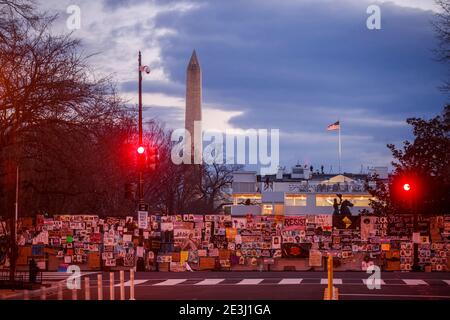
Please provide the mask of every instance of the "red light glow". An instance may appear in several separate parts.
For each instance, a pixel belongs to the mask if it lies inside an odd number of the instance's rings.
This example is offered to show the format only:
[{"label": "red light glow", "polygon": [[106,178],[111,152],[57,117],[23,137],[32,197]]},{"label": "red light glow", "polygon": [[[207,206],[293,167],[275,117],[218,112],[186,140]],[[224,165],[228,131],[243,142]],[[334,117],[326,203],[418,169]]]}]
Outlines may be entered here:
[{"label": "red light glow", "polygon": [[411,185],[407,183],[406,182],[403,186],[404,191],[410,191],[411,189]]},{"label": "red light glow", "polygon": [[142,154],[141,155],[145,152],[145,148],[143,146],[139,146],[137,150],[138,154]]}]

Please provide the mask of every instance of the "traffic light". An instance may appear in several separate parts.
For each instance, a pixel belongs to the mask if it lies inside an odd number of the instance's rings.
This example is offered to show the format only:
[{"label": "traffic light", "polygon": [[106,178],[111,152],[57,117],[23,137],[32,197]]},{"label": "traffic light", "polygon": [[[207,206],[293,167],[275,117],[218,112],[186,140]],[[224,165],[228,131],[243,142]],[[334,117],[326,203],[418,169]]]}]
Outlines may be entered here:
[{"label": "traffic light", "polygon": [[156,147],[152,147],[148,149],[147,163],[150,170],[155,170],[159,161],[159,155],[158,150]]},{"label": "traffic light", "polygon": [[137,153],[137,162],[138,168],[142,168],[141,169],[145,167],[146,159],[146,149],[145,147],[141,145],[136,149]]},{"label": "traffic light", "polygon": [[138,168],[145,169],[155,170],[159,159],[158,150],[156,147],[143,146],[141,145],[136,149],[137,153],[137,160]]},{"label": "traffic light", "polygon": [[399,212],[412,213],[416,213],[418,210],[418,206],[423,199],[424,193],[423,180],[416,174],[412,172],[402,172],[392,177],[390,188],[390,192],[391,198],[393,205],[398,208]]}]

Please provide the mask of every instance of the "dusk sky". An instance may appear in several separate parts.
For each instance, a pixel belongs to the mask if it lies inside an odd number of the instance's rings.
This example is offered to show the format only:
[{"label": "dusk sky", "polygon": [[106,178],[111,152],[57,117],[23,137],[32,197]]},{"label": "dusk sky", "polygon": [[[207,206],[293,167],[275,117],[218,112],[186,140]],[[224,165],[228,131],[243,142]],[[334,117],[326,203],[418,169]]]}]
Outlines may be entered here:
[{"label": "dusk sky", "polygon": [[[114,76],[121,94],[133,104],[137,102],[137,50],[142,50],[145,63],[151,67],[153,73],[145,76],[144,89],[145,117],[162,120],[168,128],[183,127],[185,100],[185,70],[192,51],[196,49],[203,72],[203,116],[205,129],[241,128],[246,129],[280,128],[280,163],[288,167],[298,162],[312,164],[318,168],[322,163],[328,173],[331,165],[337,170],[337,132],[326,132],[326,126],[340,119],[342,124],[343,170],[357,172],[363,167],[389,165],[391,158],[386,143],[399,143],[411,137],[411,131],[404,121],[408,116],[432,117],[442,110],[446,97],[438,88],[446,77],[447,68],[435,60],[433,52],[437,45],[431,22],[436,9],[433,0],[368,1],[362,0],[307,0],[181,1],[107,0],[101,1],[43,0],[41,8],[61,14],[55,29],[59,32],[70,32],[65,28],[66,8],[74,3],[81,8],[81,29],[74,32],[74,36],[81,39],[86,53],[100,53],[90,59],[97,72]],[[367,6],[377,3],[381,8],[381,30],[367,30]]]}]

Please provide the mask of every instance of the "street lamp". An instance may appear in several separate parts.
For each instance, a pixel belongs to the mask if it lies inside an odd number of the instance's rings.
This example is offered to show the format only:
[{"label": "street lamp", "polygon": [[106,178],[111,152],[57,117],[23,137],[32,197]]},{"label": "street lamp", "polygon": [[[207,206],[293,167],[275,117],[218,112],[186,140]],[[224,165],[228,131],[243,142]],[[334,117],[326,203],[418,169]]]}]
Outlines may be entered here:
[{"label": "street lamp", "polygon": [[[143,145],[143,132],[142,101],[142,71],[149,75],[151,71],[148,66],[142,66],[142,58],[141,51],[139,51],[138,65],[139,65],[138,71],[139,75],[139,132],[139,147],[137,151],[139,155],[143,156],[145,149],[142,145]],[[144,204],[143,183],[143,167],[142,162],[140,162],[139,169],[139,204]]]}]

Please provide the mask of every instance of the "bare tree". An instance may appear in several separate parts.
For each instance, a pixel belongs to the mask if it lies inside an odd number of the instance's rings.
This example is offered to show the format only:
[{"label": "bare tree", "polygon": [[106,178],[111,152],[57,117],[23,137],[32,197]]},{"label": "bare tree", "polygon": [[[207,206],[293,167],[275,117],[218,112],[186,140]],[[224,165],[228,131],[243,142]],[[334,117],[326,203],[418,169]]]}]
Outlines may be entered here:
[{"label": "bare tree", "polygon": [[[436,2],[439,6],[441,10],[440,12],[436,14],[436,19],[433,23],[439,42],[439,46],[435,51],[438,59],[444,63],[450,63],[450,0],[436,0]],[[446,81],[443,86],[442,89],[447,92],[450,91],[450,82]]]},{"label": "bare tree", "polygon": [[[24,212],[71,210],[85,212],[101,208],[97,203],[106,199],[114,185],[111,181],[123,180],[122,171],[104,165],[106,159],[112,159],[115,164],[119,163],[113,142],[122,143],[120,134],[132,129],[131,118],[122,105],[109,78],[97,79],[90,71],[86,56],[82,55],[79,50],[80,42],[67,35],[55,35],[49,32],[53,17],[34,15],[33,7],[26,1],[1,1],[0,14],[0,114],[0,215],[7,218],[14,215],[16,168],[21,167],[20,181]],[[13,278],[16,254],[15,236],[11,233],[11,248],[9,253],[11,264],[11,276]],[[14,230],[14,220],[10,219],[10,231]],[[109,138],[109,132],[116,132],[114,139]]]}]

